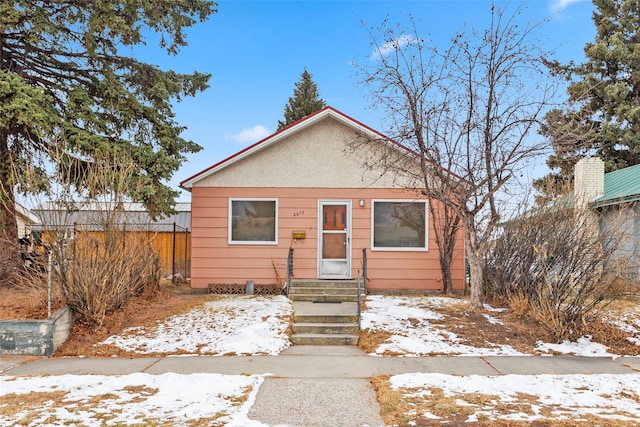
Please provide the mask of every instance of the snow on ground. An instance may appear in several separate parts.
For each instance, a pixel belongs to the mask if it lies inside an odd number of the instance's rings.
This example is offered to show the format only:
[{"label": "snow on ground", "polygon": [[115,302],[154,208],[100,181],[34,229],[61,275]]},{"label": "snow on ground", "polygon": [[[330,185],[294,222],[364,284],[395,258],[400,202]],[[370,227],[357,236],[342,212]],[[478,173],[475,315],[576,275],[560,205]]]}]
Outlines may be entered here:
[{"label": "snow on ground", "polygon": [[373,331],[382,330],[391,332],[392,336],[377,348],[376,354],[392,354],[410,356],[423,356],[431,354],[448,354],[466,356],[493,355],[524,355],[510,346],[487,343],[487,347],[482,348],[472,347],[461,343],[461,339],[453,332],[446,329],[441,325],[433,324],[429,320],[442,320],[445,316],[434,309],[446,306],[453,306],[467,303],[455,298],[431,297],[379,296],[367,296],[366,308],[363,312],[361,326],[363,330],[368,329]]},{"label": "snow on ground", "polygon": [[291,344],[286,333],[292,312],[292,307],[289,299],[284,296],[267,297],[235,296],[225,296],[218,300],[207,302],[201,307],[179,315],[172,316],[150,328],[136,327],[125,330],[122,334],[108,338],[101,344],[112,344],[122,349],[143,354],[163,353],[168,354],[247,355],[256,355],[261,354],[276,355]]},{"label": "snow on ground", "polygon": [[[517,351],[510,346],[487,342],[485,347],[471,347],[463,343],[455,332],[447,329],[443,325],[431,323],[430,320],[441,320],[445,317],[437,308],[464,306],[468,301],[453,298],[441,297],[381,296],[373,295],[367,297],[366,308],[362,314],[362,329],[379,330],[390,332],[392,336],[378,347],[375,354],[390,354],[416,357],[431,354],[438,354],[464,356],[480,356],[499,355],[522,356],[529,355]],[[531,353],[557,353],[597,357],[613,357],[618,356],[608,352],[606,346],[592,342],[590,336],[585,336],[574,342],[566,341],[560,344],[539,342],[536,347],[531,349]],[[617,314],[615,318],[611,317],[610,321],[629,334],[629,340],[640,344],[640,307],[628,311],[626,315]],[[501,320],[490,314],[504,310],[484,305],[487,313],[483,314],[489,323],[501,324]]]},{"label": "snow on ground", "polygon": [[[193,374],[181,375],[170,373],[156,375],[137,373],[123,376],[81,375],[70,375],[35,377],[0,377],[0,426],[50,426],[73,425],[93,426],[116,425],[165,425],[186,426],[203,419],[211,419],[211,425],[258,427],[264,424],[249,419],[248,414],[264,376],[250,375]],[[13,404],[20,405],[18,413],[11,413],[2,406]]]},{"label": "snow on ground", "polygon": [[[482,418],[531,422],[544,419],[579,421],[590,415],[611,419],[627,421],[637,421],[640,417],[640,405],[638,391],[640,387],[640,374],[618,375],[605,374],[583,375],[550,375],[458,376],[429,373],[412,373],[392,376],[390,380],[393,389],[402,390],[405,396],[416,398],[432,396],[434,387],[443,390],[445,397],[455,397],[458,406],[476,406],[466,421],[477,421]],[[428,411],[416,414],[431,419],[442,418]],[[478,402],[477,394],[492,397]]]},{"label": "snow on ground", "polygon": [[[569,420],[576,421],[589,415],[626,421],[635,421],[640,418],[640,374],[620,375],[553,375],[457,376],[429,373],[409,373],[390,377],[392,388],[403,390],[403,394],[410,399],[424,400],[433,393],[433,388],[441,389],[445,396],[454,396],[458,407],[471,406],[467,421],[490,420],[510,420],[528,422],[545,419]],[[430,324],[429,320],[441,320],[444,316],[435,310],[447,305],[452,306],[468,303],[453,298],[369,296],[363,314],[363,328],[392,332],[392,336],[377,348],[376,354],[388,353],[409,356],[421,356],[431,352],[443,354],[467,356],[490,355],[524,355],[507,346],[486,343],[486,348],[477,348],[462,344],[455,333],[438,324]],[[558,344],[539,342],[531,352],[572,354],[580,356],[618,357],[608,352],[604,345],[592,342],[590,335],[573,342],[565,342]],[[629,340],[640,346],[640,309],[636,308],[610,317],[610,321],[629,334]],[[501,324],[500,320],[490,314],[501,310],[486,306],[487,311],[484,315],[490,323]],[[437,420],[438,416],[427,410],[421,413],[407,415],[414,418],[419,416]],[[478,399],[471,393],[493,396],[477,405]],[[465,400],[465,393],[470,397]]]},{"label": "snow on ground", "polygon": [[[178,374],[151,375],[142,373],[118,376],[71,375],[34,377],[0,377],[0,425],[50,426],[81,423],[90,426],[138,422],[143,424],[154,418],[171,425],[185,425],[195,420],[211,419],[214,425],[253,427],[264,425],[248,418],[248,412],[264,379],[262,375]],[[640,419],[640,375],[552,375],[456,376],[428,373],[410,373],[390,377],[391,385],[423,401],[437,387],[448,396],[457,396],[457,406],[470,405],[464,394],[477,393],[488,395],[479,408],[470,411],[469,421],[490,418],[532,421],[545,417],[574,420],[576,416],[594,415],[624,419]],[[124,349],[142,353],[188,354],[259,354],[274,355],[290,345],[286,335],[292,311],[291,303],[284,297],[260,297],[230,296],[206,303],[200,308],[167,319],[150,328],[134,328],[105,341]],[[392,336],[376,350],[376,355],[387,351],[406,356],[418,356],[431,353],[455,355],[521,355],[511,347],[489,343],[484,348],[474,348],[462,343],[455,333],[434,322],[444,317],[436,308],[467,303],[453,298],[421,297],[369,296],[363,313],[362,328],[387,330]],[[611,356],[603,346],[584,337],[576,343],[551,344],[539,342],[535,352],[550,351],[592,356]],[[630,335],[630,340],[640,341],[640,310],[630,311],[611,319]],[[34,392],[55,393],[50,396],[43,394],[35,407],[24,403],[20,395],[31,393],[25,401],[29,402]],[[20,413],[17,418],[7,418],[7,407],[15,399]],[[511,402],[514,409],[498,416],[495,409]],[[500,323],[492,314],[498,310],[487,307],[487,321]],[[434,414],[425,409],[420,415],[434,418]],[[516,401],[524,396],[528,399],[523,405]],[[25,422],[12,424],[23,415]]]},{"label": "snow on ground", "polygon": [[640,306],[625,309],[624,312],[616,312],[615,316],[610,314],[606,316],[607,320],[629,335],[628,340],[636,345],[640,346]]}]

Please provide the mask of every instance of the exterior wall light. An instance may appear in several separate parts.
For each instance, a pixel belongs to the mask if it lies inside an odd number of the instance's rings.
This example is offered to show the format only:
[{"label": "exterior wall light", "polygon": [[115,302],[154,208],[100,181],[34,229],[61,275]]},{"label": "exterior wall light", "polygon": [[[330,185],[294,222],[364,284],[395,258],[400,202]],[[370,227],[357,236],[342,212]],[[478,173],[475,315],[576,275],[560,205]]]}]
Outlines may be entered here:
[{"label": "exterior wall light", "polygon": [[365,200],[361,198],[359,201],[359,205],[360,207],[364,207],[365,203]]}]

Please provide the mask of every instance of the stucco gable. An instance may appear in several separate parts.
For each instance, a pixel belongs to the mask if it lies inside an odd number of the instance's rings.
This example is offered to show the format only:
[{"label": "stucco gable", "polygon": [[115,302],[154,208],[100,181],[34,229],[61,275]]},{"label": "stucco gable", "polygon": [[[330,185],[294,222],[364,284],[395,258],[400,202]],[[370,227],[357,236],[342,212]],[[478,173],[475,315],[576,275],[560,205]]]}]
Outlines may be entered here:
[{"label": "stucco gable", "polygon": [[[371,144],[387,145],[386,149],[394,144],[380,134],[328,107],[313,117],[272,136],[240,152],[226,160],[182,182],[183,188],[202,187],[288,187],[317,188],[394,188],[411,186],[407,177],[400,179],[397,174],[365,166],[367,156],[373,152]],[[369,146],[353,143],[359,138],[367,138]]]}]

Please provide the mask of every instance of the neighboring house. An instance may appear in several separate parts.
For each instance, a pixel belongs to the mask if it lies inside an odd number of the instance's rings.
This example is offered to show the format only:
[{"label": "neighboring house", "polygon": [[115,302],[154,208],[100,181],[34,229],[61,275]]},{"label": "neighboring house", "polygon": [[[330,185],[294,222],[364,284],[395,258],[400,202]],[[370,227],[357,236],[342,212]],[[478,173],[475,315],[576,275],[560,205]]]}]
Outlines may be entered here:
[{"label": "neighboring house", "polygon": [[[438,250],[434,238],[428,203],[411,179],[385,170],[365,166],[365,156],[375,156],[377,145],[405,157],[417,167],[417,160],[413,153],[359,122],[332,108],[327,107],[250,146],[183,181],[180,185],[192,193],[192,237],[191,288],[212,289],[221,285],[244,284],[250,280],[256,284],[285,286],[289,248],[293,249],[293,279],[355,279],[367,265],[368,289],[373,292],[396,291],[420,292],[442,290],[442,282]],[[453,269],[454,290],[462,290],[464,286],[463,232],[459,231]],[[363,138],[373,141],[364,146],[352,143]]]},{"label": "neighboring house", "polygon": [[628,260],[627,272],[631,278],[640,279],[640,203],[640,169],[640,164],[604,174],[604,162],[598,158],[585,158],[576,163],[574,179],[574,198],[577,206],[589,207],[599,214],[597,218],[599,231],[612,230],[619,236],[615,241],[618,246],[614,257]]},{"label": "neighboring house", "polygon": [[38,223],[38,217],[29,210],[16,202],[15,207],[16,218],[18,230],[18,238],[23,238],[29,236],[33,225]]},{"label": "neighboring house", "polygon": [[83,202],[77,203],[45,202],[32,210],[40,220],[40,224],[32,229],[44,232],[55,231],[65,238],[70,239],[79,232],[103,233],[108,217],[128,232],[141,232],[148,233],[153,246],[159,255],[163,276],[179,273],[188,278],[191,241],[190,231],[191,211],[189,203],[177,203],[175,207],[176,214],[153,220],[142,203],[123,203],[116,205],[112,203]]}]

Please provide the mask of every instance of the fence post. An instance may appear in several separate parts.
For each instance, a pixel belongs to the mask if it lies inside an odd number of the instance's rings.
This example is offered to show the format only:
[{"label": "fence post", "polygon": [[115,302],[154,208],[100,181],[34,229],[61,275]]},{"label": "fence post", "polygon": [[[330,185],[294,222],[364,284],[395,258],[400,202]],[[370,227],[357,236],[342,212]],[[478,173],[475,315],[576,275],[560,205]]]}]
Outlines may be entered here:
[{"label": "fence post", "polygon": [[176,222],[174,222],[173,225],[173,232],[172,253],[172,282],[175,283],[176,270],[175,265],[176,259]]},{"label": "fence post", "polygon": [[190,279],[190,232],[188,228],[186,228],[185,231],[185,245],[184,268],[184,272],[185,280],[188,276]]}]

